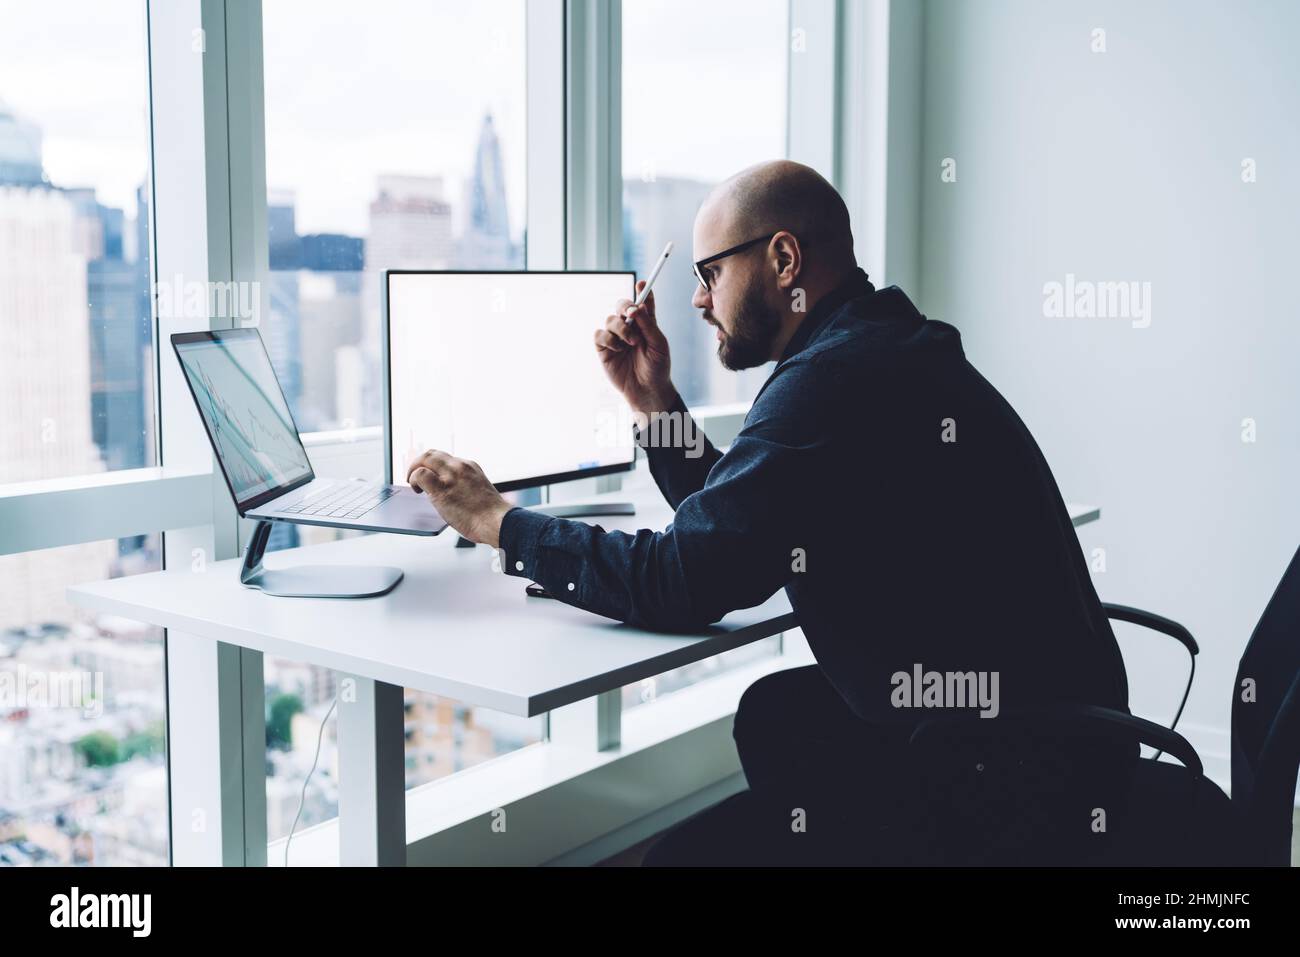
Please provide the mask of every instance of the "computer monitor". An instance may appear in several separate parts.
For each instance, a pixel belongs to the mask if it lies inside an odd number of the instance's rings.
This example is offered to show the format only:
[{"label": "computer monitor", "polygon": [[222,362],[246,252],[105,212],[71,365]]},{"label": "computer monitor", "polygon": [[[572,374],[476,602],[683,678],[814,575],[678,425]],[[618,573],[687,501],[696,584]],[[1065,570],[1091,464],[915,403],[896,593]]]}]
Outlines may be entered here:
[{"label": "computer monitor", "polygon": [[390,481],[402,481],[411,458],[432,447],[478,463],[497,488],[506,491],[631,470],[635,461],[635,442],[626,403],[607,379],[595,350],[592,336],[621,299],[634,297],[633,272],[489,272],[392,270],[385,273],[386,458]]}]

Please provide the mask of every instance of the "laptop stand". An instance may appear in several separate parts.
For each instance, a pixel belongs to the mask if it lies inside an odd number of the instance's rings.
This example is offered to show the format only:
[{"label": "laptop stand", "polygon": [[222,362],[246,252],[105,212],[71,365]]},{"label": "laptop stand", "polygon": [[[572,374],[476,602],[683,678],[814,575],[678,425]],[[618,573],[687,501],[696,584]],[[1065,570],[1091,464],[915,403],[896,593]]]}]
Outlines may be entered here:
[{"label": "laptop stand", "polygon": [[281,569],[265,569],[262,563],[273,522],[263,520],[257,522],[246,548],[240,578],[241,584],[278,597],[355,598],[379,596],[391,591],[403,578],[404,572],[399,568],[384,566],[328,565],[304,565]]}]

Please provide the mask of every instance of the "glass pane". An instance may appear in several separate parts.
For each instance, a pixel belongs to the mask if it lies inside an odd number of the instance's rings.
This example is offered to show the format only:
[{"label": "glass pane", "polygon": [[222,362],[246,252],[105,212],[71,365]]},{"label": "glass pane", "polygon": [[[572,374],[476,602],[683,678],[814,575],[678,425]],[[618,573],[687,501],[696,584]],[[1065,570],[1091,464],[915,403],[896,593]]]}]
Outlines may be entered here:
[{"label": "glass pane", "polygon": [[706,679],[751,662],[781,653],[781,635],[776,635],[623,687],[622,698],[624,710],[645,704]]},{"label": "glass pane", "polygon": [[263,335],[301,432],[374,426],[381,424],[380,330],[382,270],[389,268],[523,268],[525,196],[525,0],[478,0],[474,3],[411,3],[404,0],[278,0],[263,4],[271,316],[262,320]]},{"label": "glass pane", "polygon": [[[723,368],[717,358],[714,333],[690,304],[697,283],[690,270],[693,220],[700,205],[712,186],[751,164],[785,156],[788,29],[788,0],[714,0],[706,5],[682,0],[622,0],[624,266],[644,277],[668,240],[675,242],[675,254],[655,285],[658,319],[670,342],[674,384],[691,406],[751,400],[770,371],[770,365],[736,374]],[[734,667],[780,651],[780,637],[775,637],[624,687],[624,708],[634,707]]]},{"label": "glass pane", "polygon": [[[277,0],[263,5],[271,316],[260,327],[301,432],[378,426],[381,422],[381,278],[386,268],[523,269],[525,189],[525,0],[492,0],[470,4],[420,4],[391,0],[358,5],[347,0]],[[329,670],[267,658],[266,667],[268,730],[268,835],[273,841],[287,834],[335,687]],[[542,719],[518,719],[408,690],[407,779],[408,788],[542,739]],[[330,718],[299,828],[337,815],[334,724]],[[367,438],[331,452],[312,451],[322,476],[382,478],[380,441]],[[356,534],[297,526],[278,526],[269,547],[289,548]]]},{"label": "glass pane", "polygon": [[785,156],[788,49],[788,0],[711,0],[706,4],[684,0],[622,0],[624,266],[644,277],[670,239],[676,251],[654,289],[659,321],[671,344],[673,380],[688,405],[750,401],[770,372],[770,365],[736,374],[723,368],[717,359],[715,334],[690,304],[697,283],[690,270],[694,216],[711,187],[751,164]]},{"label": "glass pane", "polygon": [[[295,832],[338,816],[337,707],[322,731],[322,723],[338,690],[338,674],[326,668],[267,657],[265,663],[267,738],[267,838],[272,841],[286,837],[302,802],[302,811]],[[405,696],[405,742],[406,788],[412,788],[543,740],[543,719],[518,717],[407,689]],[[319,759],[304,796],[303,787],[320,743]]]},{"label": "glass pane", "polygon": [[[267,803],[269,841],[286,837],[301,799],[304,803],[298,830],[337,816],[338,769],[335,758],[337,708],[326,726],[318,764],[303,800],[303,783],[313,763],[322,722],[337,691],[337,676],[329,669],[266,656],[264,660],[268,761]],[[406,785],[409,789],[540,741],[544,738],[544,718],[522,718],[483,708],[468,706],[455,700],[408,689],[405,694],[406,726]],[[358,531],[278,523],[268,547],[284,548],[313,545],[360,535]]]},{"label": "glass pane", "polygon": [[143,3],[66,0],[53,4],[0,0],[0,205],[0,484],[154,465],[153,358],[147,201],[149,138],[146,37]]},{"label": "glass pane", "polygon": [[166,865],[168,861],[168,793],[165,754],[165,669],[162,629],[71,607],[64,592],[71,585],[160,569],[159,537],[154,535],[0,556],[0,663],[0,865]]}]

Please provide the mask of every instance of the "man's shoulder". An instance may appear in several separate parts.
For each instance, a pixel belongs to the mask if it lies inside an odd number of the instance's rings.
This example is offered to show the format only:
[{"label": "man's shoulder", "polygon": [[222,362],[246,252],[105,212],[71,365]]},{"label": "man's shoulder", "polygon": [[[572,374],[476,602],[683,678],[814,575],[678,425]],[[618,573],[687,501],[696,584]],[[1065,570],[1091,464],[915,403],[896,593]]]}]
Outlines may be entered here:
[{"label": "man's shoulder", "polygon": [[965,359],[958,330],[946,322],[925,318],[898,287],[889,287],[844,303],[821,326],[803,349],[778,363],[755,399],[746,423],[819,414],[829,417],[841,409],[854,408],[860,411],[890,397],[892,407],[914,387],[931,372],[948,378]]},{"label": "man's shoulder", "polygon": [[929,318],[918,309],[901,288],[890,286],[844,302],[812,338],[803,352],[824,362],[890,360],[911,355],[962,354],[961,334],[949,323]]},{"label": "man's shoulder", "polygon": [[864,384],[856,371],[858,364],[847,354],[821,354],[806,349],[778,364],[760,390],[746,416],[744,430],[748,432],[808,435],[830,429],[847,407],[860,407]]},{"label": "man's shoulder", "polygon": [[921,363],[965,358],[958,329],[945,322],[929,319],[917,313],[854,310],[847,306],[831,316],[802,350],[777,364],[771,378],[788,384],[821,381],[830,383],[867,385],[866,379],[875,376],[886,376]]}]

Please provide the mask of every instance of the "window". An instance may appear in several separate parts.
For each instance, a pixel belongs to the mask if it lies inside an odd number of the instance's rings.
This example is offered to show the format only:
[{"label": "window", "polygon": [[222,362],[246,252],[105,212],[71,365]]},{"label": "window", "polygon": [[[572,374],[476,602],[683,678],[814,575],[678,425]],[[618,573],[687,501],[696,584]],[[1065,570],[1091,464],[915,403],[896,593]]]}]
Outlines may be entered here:
[{"label": "window", "polygon": [[483,0],[470,4],[422,4],[385,0],[360,5],[348,0],[277,0],[263,5],[266,145],[271,313],[260,325],[300,431],[350,429],[381,424],[381,278],[386,268],[523,268],[525,194],[525,0]]},{"label": "window", "polygon": [[70,0],[53,5],[9,0],[0,9],[0,301],[0,484],[154,466],[155,450],[148,188],[149,135],[146,37],[143,3]]},{"label": "window", "polygon": [[[71,0],[54,5],[6,0],[0,6],[0,367],[0,484],[73,477],[155,465],[154,341],[150,290],[148,69],[144,3]],[[161,565],[157,535],[87,543],[0,556],[0,834],[0,865],[162,865],[169,861],[163,648],[160,630],[72,610],[63,595],[68,585],[156,569]]]},{"label": "window", "polygon": [[[674,383],[688,405],[749,402],[770,372],[770,365],[736,374],[723,368],[717,358],[714,334],[690,304],[696,283],[690,269],[693,221],[700,204],[713,186],[746,166],[785,155],[788,0],[717,0],[706,5],[678,0],[623,0],[622,26],[624,265],[644,276],[668,240],[673,240],[677,251],[654,286],[659,321],[671,345]],[[634,707],[728,669],[781,651],[778,635],[623,688],[624,708]]]},{"label": "window", "polygon": [[[470,4],[423,4],[386,0],[359,6],[349,0],[277,0],[263,5],[263,25],[270,313],[259,325],[300,431],[355,431],[381,425],[381,282],[383,269],[523,269],[525,233],[525,0],[491,0]],[[332,671],[267,657],[265,663],[268,733],[268,837],[273,841],[288,832],[315,749],[320,723],[336,690]],[[542,739],[542,719],[520,719],[407,690],[406,781],[410,788]],[[382,441],[371,432],[331,448],[314,446],[309,453],[322,476],[382,478]],[[333,767],[334,721],[331,717],[299,828],[337,815],[337,776]],[[286,526],[276,530],[270,548],[283,548],[341,537],[331,530]]]},{"label": "window", "polygon": [[69,585],[155,570],[160,567],[159,537],[155,535],[0,556],[0,579],[6,583],[0,599],[0,865],[166,865],[168,861],[168,795],[165,756],[164,654],[161,630],[110,616],[73,611],[63,595]]},{"label": "window", "polygon": [[780,653],[782,636],[776,635],[743,646],[623,687],[622,692],[622,708],[626,711],[725,672]]},{"label": "window", "polygon": [[714,0],[706,5],[685,0],[624,0],[622,10],[624,265],[644,276],[670,239],[678,250],[654,287],[658,317],[671,345],[674,382],[688,405],[750,401],[771,370],[768,366],[738,374],[725,370],[717,360],[715,335],[690,305],[696,282],[690,270],[693,220],[700,204],[714,185],[748,165],[785,156],[788,49],[788,0]]},{"label": "window", "polygon": [[[298,830],[338,816],[337,707],[321,735],[321,725],[338,690],[338,675],[327,668],[268,657],[264,659],[267,741],[267,835],[270,842],[286,837],[301,800],[303,807]],[[406,689],[404,704],[405,776],[408,790],[542,740],[543,718],[522,718],[482,708],[473,708],[451,699]],[[304,795],[303,784],[315,758],[318,739],[321,747],[317,768]]]}]

